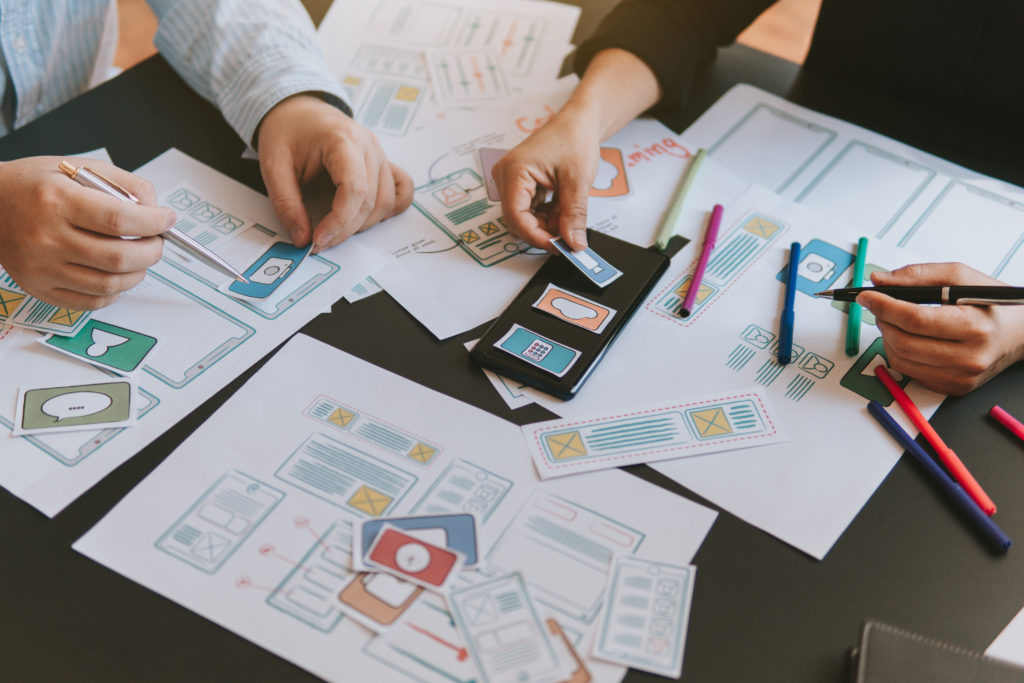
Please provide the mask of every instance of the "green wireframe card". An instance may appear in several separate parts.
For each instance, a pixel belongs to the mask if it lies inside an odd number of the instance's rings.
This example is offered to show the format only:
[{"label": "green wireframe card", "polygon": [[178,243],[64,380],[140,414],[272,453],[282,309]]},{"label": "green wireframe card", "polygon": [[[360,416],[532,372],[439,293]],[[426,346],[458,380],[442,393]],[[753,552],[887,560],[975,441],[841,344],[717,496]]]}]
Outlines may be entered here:
[{"label": "green wireframe card", "polygon": [[60,352],[122,375],[132,375],[142,368],[143,362],[150,356],[157,345],[157,338],[144,333],[107,323],[91,318],[75,335],[69,337],[50,335],[42,339],[42,343]]}]

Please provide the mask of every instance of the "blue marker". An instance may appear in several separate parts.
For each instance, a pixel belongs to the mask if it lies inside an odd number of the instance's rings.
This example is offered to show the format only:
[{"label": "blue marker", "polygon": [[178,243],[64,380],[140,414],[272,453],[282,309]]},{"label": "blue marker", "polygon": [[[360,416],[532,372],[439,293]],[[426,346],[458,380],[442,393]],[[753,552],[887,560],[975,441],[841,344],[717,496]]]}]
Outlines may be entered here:
[{"label": "blue marker", "polygon": [[947,496],[979,530],[995,551],[1001,554],[1005,554],[1013,542],[957,483],[945,473],[942,469],[923,449],[892,417],[877,401],[872,400],[868,404],[868,410],[875,418],[924,468],[939,485]]},{"label": "blue marker", "polygon": [[786,287],[786,294],[785,305],[781,318],[778,353],[778,362],[784,365],[792,361],[792,354],[793,331],[795,314],[795,296],[798,278],[798,268],[800,260],[800,242],[792,242]]}]

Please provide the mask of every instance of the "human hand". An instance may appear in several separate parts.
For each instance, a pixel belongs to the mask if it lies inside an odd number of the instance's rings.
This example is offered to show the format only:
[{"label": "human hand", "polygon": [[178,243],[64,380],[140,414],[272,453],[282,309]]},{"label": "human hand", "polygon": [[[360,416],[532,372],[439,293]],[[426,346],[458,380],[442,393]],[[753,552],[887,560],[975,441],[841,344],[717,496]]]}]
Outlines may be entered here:
[{"label": "human hand", "polygon": [[[984,383],[1015,362],[1024,358],[1024,306],[984,306],[962,305],[927,306],[900,301],[876,292],[863,292],[856,300],[875,316],[890,366],[935,391],[956,395],[965,394]],[[891,272],[876,272],[870,276],[874,285],[1001,285],[999,281],[960,263],[912,264]]]},{"label": "human hand", "polygon": [[[296,245],[303,246],[313,239],[313,252],[320,252],[381,221],[405,210],[412,203],[413,181],[404,170],[388,161],[374,134],[332,105],[312,95],[301,94],[283,100],[268,112],[261,122],[257,135],[261,169],[274,210]],[[336,188],[329,213],[313,228],[302,200],[301,187],[316,178],[321,172],[326,172]]]},{"label": "human hand", "polygon": [[[0,214],[0,264],[21,288],[31,295],[54,305],[80,310],[96,309],[114,302],[122,292],[129,290],[143,279],[147,268],[160,260],[163,242],[158,236],[174,224],[176,216],[171,209],[155,207],[155,193],[150,183],[106,162],[89,160],[88,167],[135,194],[142,203],[135,205],[78,184],[57,169],[61,157],[29,157],[0,164],[0,187],[5,198],[4,209]],[[128,236],[140,239],[121,239]]]},{"label": "human hand", "polygon": [[[492,174],[500,195],[503,215],[513,233],[534,247],[550,249],[549,239],[555,235],[561,235],[573,250],[586,248],[587,206],[589,193],[598,169],[602,136],[599,126],[583,107],[576,107],[570,103],[530,136],[509,152],[492,167]],[[550,208],[542,206],[549,191],[554,193],[554,200]]]}]

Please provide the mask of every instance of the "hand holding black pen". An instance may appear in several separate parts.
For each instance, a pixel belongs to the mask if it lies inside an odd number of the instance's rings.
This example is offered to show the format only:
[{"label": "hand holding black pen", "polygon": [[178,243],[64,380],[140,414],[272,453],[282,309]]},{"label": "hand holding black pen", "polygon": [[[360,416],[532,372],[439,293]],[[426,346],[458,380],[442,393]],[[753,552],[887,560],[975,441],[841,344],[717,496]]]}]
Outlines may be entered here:
[{"label": "hand holding black pen", "polygon": [[843,302],[854,302],[861,293],[867,291],[877,292],[901,301],[918,304],[963,305],[1024,305],[1024,287],[996,286],[945,286],[887,286],[846,288],[817,292],[815,296]]},{"label": "hand holding black pen", "polygon": [[[1024,305],[994,305],[992,300],[1007,304],[1017,292],[990,276],[958,263],[912,264],[891,272],[877,272],[870,275],[874,286],[860,293],[855,300],[874,315],[890,365],[895,369],[933,390],[948,394],[964,394],[981,385],[1012,364],[1024,359]],[[926,306],[886,295],[884,287],[914,287],[925,302],[943,303],[942,289],[947,287],[945,299],[950,305]]]}]

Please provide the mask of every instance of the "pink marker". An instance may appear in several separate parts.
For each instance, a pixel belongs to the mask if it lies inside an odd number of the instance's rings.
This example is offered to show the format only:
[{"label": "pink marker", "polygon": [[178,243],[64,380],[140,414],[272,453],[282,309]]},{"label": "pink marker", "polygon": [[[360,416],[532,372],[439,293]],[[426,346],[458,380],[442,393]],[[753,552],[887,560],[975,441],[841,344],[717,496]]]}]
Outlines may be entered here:
[{"label": "pink marker", "polygon": [[988,413],[1019,438],[1024,441],[1024,425],[1006,411],[997,405],[994,405]]},{"label": "pink marker", "polygon": [[682,317],[688,317],[693,311],[696,299],[705,271],[706,267],[716,243],[723,212],[723,205],[715,204],[706,231],[704,243],[700,257],[680,311]]}]

